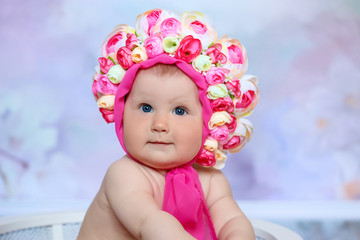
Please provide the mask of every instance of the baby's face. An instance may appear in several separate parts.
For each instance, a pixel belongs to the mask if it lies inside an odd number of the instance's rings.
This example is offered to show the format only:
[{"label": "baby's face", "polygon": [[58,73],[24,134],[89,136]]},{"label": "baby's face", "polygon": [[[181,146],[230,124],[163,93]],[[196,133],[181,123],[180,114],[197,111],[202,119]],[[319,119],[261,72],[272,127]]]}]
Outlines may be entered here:
[{"label": "baby's face", "polygon": [[125,146],[127,150],[134,158],[148,166],[159,169],[167,169],[182,165],[188,162],[194,158],[201,148],[203,123],[202,114],[202,106],[198,94],[198,88],[188,76],[182,73],[169,74],[162,76],[155,74],[148,70],[142,70],[137,76],[131,91],[126,99],[123,120],[123,137]]}]

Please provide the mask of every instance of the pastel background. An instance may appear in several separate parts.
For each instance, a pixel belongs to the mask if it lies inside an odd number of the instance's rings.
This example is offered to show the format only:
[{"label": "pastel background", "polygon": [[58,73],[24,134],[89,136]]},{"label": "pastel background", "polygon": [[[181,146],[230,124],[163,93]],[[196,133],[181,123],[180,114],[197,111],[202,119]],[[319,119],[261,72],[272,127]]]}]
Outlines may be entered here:
[{"label": "pastel background", "polygon": [[224,172],[230,181],[236,200],[284,200],[288,201],[321,200],[360,200],[360,2],[355,0],[314,0],[293,1],[279,0],[229,1],[164,1],[126,1],[106,0],[102,1],[68,0],[0,0],[0,16],[0,199],[45,200],[58,199],[91,200],[96,193],[108,166],[123,155],[112,124],[106,124],[99,112],[91,92],[92,76],[99,56],[101,42],[116,24],[123,23],[133,26],[137,15],[147,10],[157,7],[176,10],[181,13],[186,10],[198,10],[210,16],[220,36],[226,34],[239,39],[247,49],[249,62],[249,73],[259,76],[261,99],[250,120],[254,123],[254,134],[250,143],[240,152],[229,156]]}]

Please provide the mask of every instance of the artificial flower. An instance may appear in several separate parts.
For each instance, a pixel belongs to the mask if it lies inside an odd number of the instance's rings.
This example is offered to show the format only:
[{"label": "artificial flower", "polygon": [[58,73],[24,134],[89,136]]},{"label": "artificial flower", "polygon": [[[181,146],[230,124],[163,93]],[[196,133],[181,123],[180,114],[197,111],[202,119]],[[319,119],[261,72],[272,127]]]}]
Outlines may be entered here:
[{"label": "artificial flower", "polygon": [[241,96],[241,90],[240,81],[237,79],[234,79],[227,81],[225,84],[228,89],[234,96],[239,97]]},{"label": "artificial flower", "polygon": [[146,52],[149,58],[152,58],[164,52],[163,47],[162,38],[163,37],[159,34],[148,37],[145,41],[144,44],[144,45]]},{"label": "artificial flower", "polygon": [[230,115],[232,119],[231,122],[226,124],[226,125],[228,128],[229,132],[234,132],[236,130],[237,124],[237,119],[235,115],[232,114]]},{"label": "artificial flower", "polygon": [[224,53],[228,60],[222,67],[226,68],[230,70],[229,76],[232,78],[237,79],[241,78],[247,69],[248,65],[247,57],[245,48],[243,46],[237,39],[233,39],[226,36],[217,41],[217,43],[221,44],[222,47],[221,52]]},{"label": "artificial flower", "polygon": [[104,57],[108,56],[112,54],[116,54],[117,51],[120,47],[125,45],[125,42],[127,33],[135,33],[135,29],[132,28],[127,25],[122,24],[117,26],[116,26],[113,31],[109,34],[103,43],[101,47],[101,55]]},{"label": "artificial flower", "polygon": [[161,23],[160,27],[160,31],[161,35],[165,37],[172,36],[176,36],[180,34],[181,27],[181,23],[175,18],[167,18]]},{"label": "artificial flower", "polygon": [[216,139],[209,137],[205,140],[204,144],[204,148],[209,151],[213,152],[218,149],[218,141]]},{"label": "artificial flower", "polygon": [[107,74],[108,79],[113,83],[115,84],[119,84],[122,80],[126,72],[120,65],[116,65],[112,67],[111,67]]},{"label": "artificial flower", "polygon": [[195,69],[202,72],[204,71],[208,71],[211,67],[211,58],[209,56],[203,55],[199,55],[192,63],[192,64],[194,68]]},{"label": "artificial flower", "polygon": [[101,111],[102,116],[105,120],[107,123],[111,123],[114,122],[114,111],[112,110],[108,110],[103,108],[99,108],[100,113]]},{"label": "artificial flower", "polygon": [[211,104],[214,111],[226,111],[230,113],[233,112],[234,108],[234,104],[232,99],[228,96],[224,98],[219,98],[211,101]]},{"label": "artificial flower", "polygon": [[180,42],[177,38],[169,36],[167,37],[165,37],[163,41],[163,47],[164,51],[170,54],[174,54],[177,49],[180,43]]},{"label": "artificial flower", "polygon": [[235,149],[241,144],[241,137],[239,136],[232,136],[222,147],[224,150]]},{"label": "artificial flower", "polygon": [[234,44],[232,44],[227,48],[228,50],[229,56],[229,60],[233,63],[243,64],[245,60],[245,56],[243,54],[242,49],[238,46]]},{"label": "artificial flower", "polygon": [[211,117],[209,121],[209,129],[211,130],[219,126],[226,125],[224,124],[231,123],[232,119],[229,113],[225,111],[221,111],[219,112],[214,112]]},{"label": "artificial flower", "polygon": [[200,155],[198,157],[196,161],[198,163],[201,165],[206,166],[213,166],[216,162],[215,154],[212,152],[205,149],[202,149],[202,151]]},{"label": "artificial flower", "polygon": [[146,61],[148,58],[148,54],[147,56],[145,48],[142,45],[138,44],[137,47],[136,46],[132,52],[132,59],[135,63],[139,63],[143,61]]},{"label": "artificial flower", "polygon": [[136,35],[132,33],[127,33],[126,47],[130,48],[128,49],[133,49],[136,44],[138,43],[138,39]]},{"label": "artificial flower", "polygon": [[227,96],[228,96],[228,90],[224,84],[216,84],[218,85],[209,86],[208,91],[207,89],[208,95],[207,93],[208,98],[213,100],[214,99],[223,98]]},{"label": "artificial flower", "polygon": [[109,59],[104,57],[100,57],[98,60],[100,68],[101,73],[106,74],[113,65],[114,67],[114,63]]},{"label": "artificial flower", "polygon": [[201,52],[202,47],[199,39],[195,39],[193,36],[189,35],[182,39],[174,57],[180,59],[188,63],[192,62]]},{"label": "artificial flower", "polygon": [[104,94],[114,94],[116,90],[117,86],[115,85],[110,81],[106,75],[100,75],[97,81],[97,83],[96,90],[101,93]]},{"label": "artificial flower", "polygon": [[219,84],[224,83],[224,82],[226,78],[226,73],[228,73],[228,70],[223,68],[213,67],[208,71],[207,72],[205,78],[207,84],[210,85],[215,85]]},{"label": "artificial flower", "polygon": [[184,36],[189,35],[191,35],[200,40],[202,47],[203,47],[205,51],[211,44],[215,42],[217,38],[217,34],[214,28],[210,23],[210,21],[206,16],[201,13],[197,11],[188,12],[183,12],[180,17],[180,21],[181,25],[182,33]]},{"label": "artificial flower", "polygon": [[227,158],[225,154],[220,150],[216,150],[215,153],[215,157],[217,161],[225,161]]},{"label": "artificial flower", "polygon": [[227,58],[225,54],[221,52],[222,47],[221,44],[217,43],[215,43],[207,49],[205,53],[209,56],[214,64],[219,63],[223,64],[226,63],[227,59]]},{"label": "artificial flower", "polygon": [[258,80],[255,76],[249,75],[245,75],[240,79],[241,91],[242,92],[241,96],[235,98],[234,101],[235,107],[236,107],[234,112],[238,117],[242,117],[247,116],[251,114],[259,99],[258,95],[258,91],[257,84]]},{"label": "artificial flower", "polygon": [[97,101],[98,106],[99,108],[103,108],[107,110],[112,110],[114,109],[114,105],[115,97],[114,95],[104,95],[100,97]]},{"label": "artificial flower", "polygon": [[161,14],[163,10],[161,9],[152,9],[154,10],[147,11],[137,17],[135,26],[136,32],[141,38],[141,40],[145,40],[148,36],[152,35],[154,26],[158,23]]},{"label": "artificial flower", "polygon": [[216,127],[210,131],[210,136],[215,139],[219,141],[224,141],[228,138],[229,132],[228,128],[226,127],[228,126],[222,125],[224,126]]},{"label": "artificial flower", "polygon": [[190,27],[193,29],[196,34],[205,34],[207,32],[207,28],[206,25],[201,22],[197,20],[194,21],[190,23]]},{"label": "artificial flower", "polygon": [[242,109],[246,108],[253,102],[255,94],[255,92],[251,90],[248,91],[242,94],[241,100],[237,102],[235,106],[237,107],[235,108],[242,108]]},{"label": "artificial flower", "polygon": [[125,69],[127,69],[133,65],[134,63],[131,56],[132,52],[130,49],[125,46],[120,48],[119,49],[117,53],[117,59],[120,65]]},{"label": "artificial flower", "polygon": [[98,81],[94,80],[92,86],[92,92],[95,98],[96,101],[98,98],[99,98],[97,88],[97,82]]}]

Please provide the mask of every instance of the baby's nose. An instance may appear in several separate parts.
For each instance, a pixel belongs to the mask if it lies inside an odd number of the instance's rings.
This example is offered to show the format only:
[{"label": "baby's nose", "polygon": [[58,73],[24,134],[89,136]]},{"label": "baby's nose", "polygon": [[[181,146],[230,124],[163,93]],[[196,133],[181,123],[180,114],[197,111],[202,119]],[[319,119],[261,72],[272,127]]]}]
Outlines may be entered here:
[{"label": "baby's nose", "polygon": [[152,124],[152,131],[157,132],[168,132],[169,130],[168,117],[163,114],[154,114],[154,116]]}]

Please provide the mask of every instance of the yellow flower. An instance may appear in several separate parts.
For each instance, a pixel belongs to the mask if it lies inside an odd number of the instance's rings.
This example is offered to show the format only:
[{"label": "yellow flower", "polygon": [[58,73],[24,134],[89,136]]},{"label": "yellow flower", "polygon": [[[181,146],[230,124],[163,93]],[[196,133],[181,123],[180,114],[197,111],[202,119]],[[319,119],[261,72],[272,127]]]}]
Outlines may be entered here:
[{"label": "yellow flower", "polygon": [[138,44],[138,46],[133,50],[131,55],[132,59],[135,63],[139,63],[143,61],[146,61],[148,58],[148,56],[147,56],[145,48],[142,45]]},{"label": "yellow flower", "polygon": [[227,123],[231,123],[232,119],[229,113],[225,111],[220,111],[222,112],[217,112],[213,113],[213,114],[210,119],[209,124],[209,129],[211,130],[217,127],[217,126],[221,126],[226,124]]},{"label": "yellow flower", "polygon": [[227,96],[228,95],[228,91],[227,87],[223,84],[219,84],[217,85],[213,85],[209,87],[207,91],[208,93],[207,95],[209,99],[214,99],[223,98]]},{"label": "yellow flower", "polygon": [[227,157],[224,152],[220,151],[222,150],[217,150],[216,149],[215,154],[216,161],[224,161],[228,158]]},{"label": "yellow flower", "polygon": [[217,150],[218,146],[218,141],[214,139],[207,138],[204,143],[204,148],[209,151],[213,152]]},{"label": "yellow flower", "polygon": [[104,95],[100,97],[97,101],[98,106],[99,108],[103,108],[109,110],[113,110],[114,108],[115,96],[113,95]]}]

